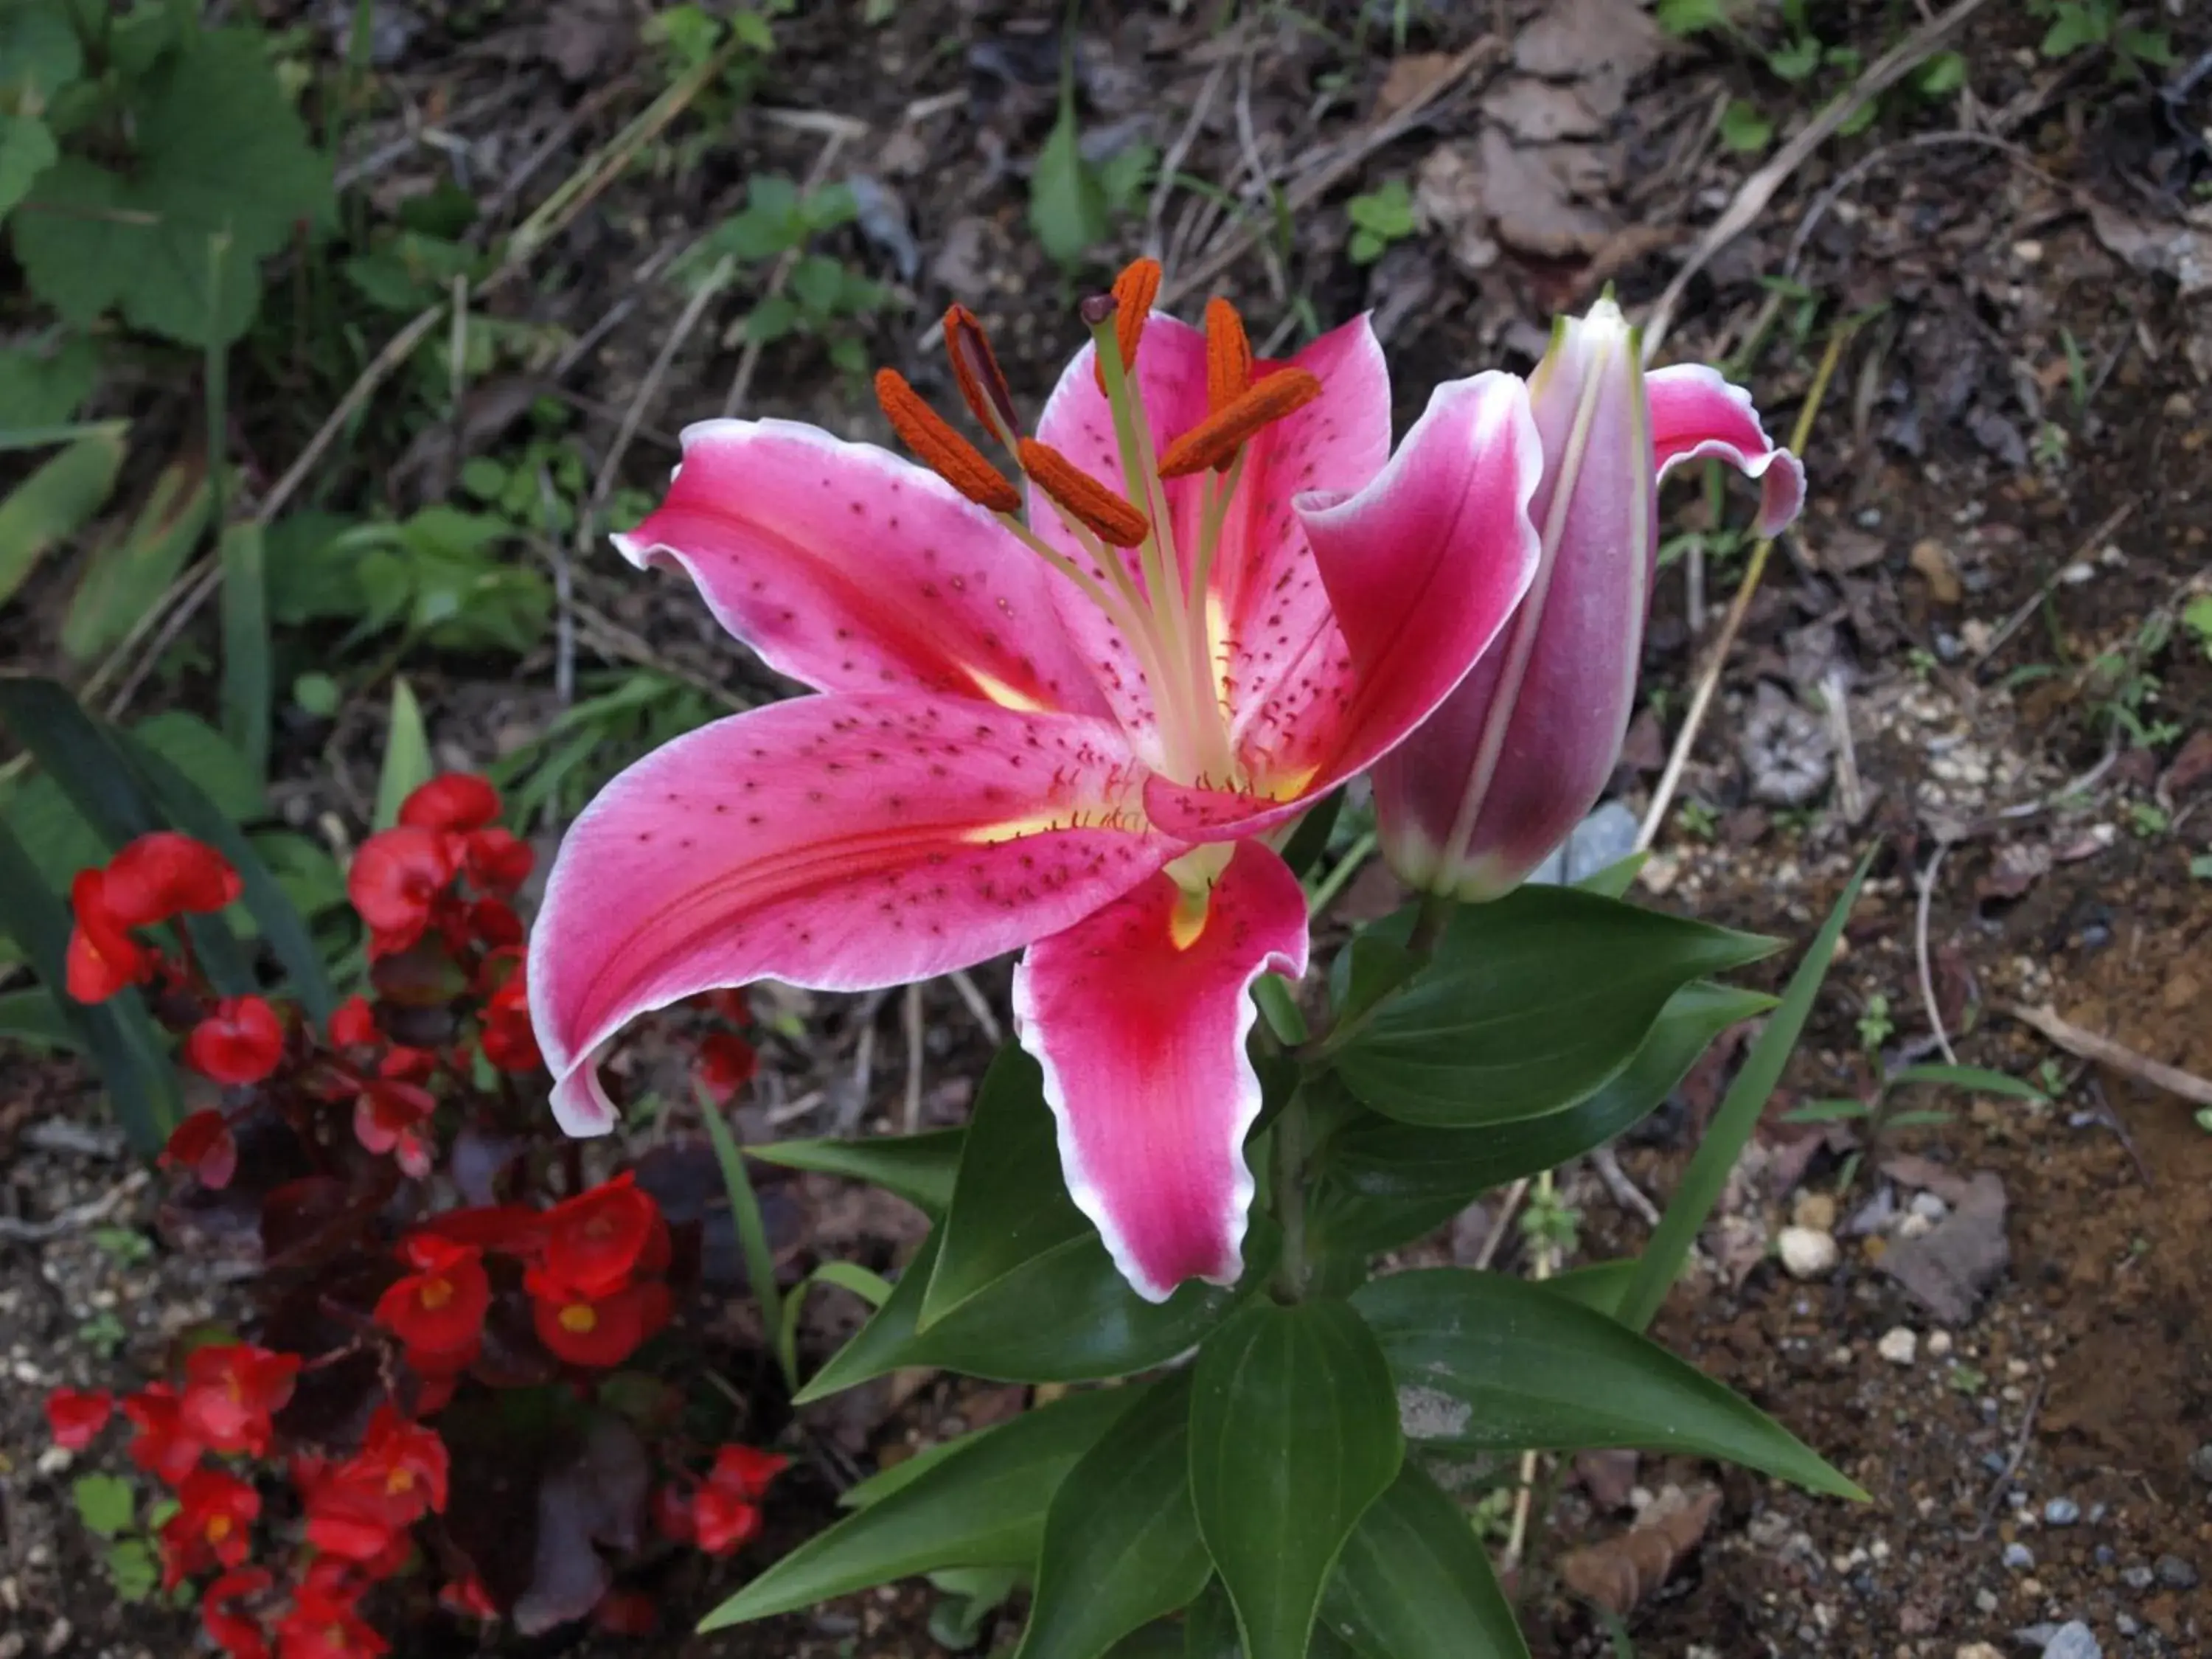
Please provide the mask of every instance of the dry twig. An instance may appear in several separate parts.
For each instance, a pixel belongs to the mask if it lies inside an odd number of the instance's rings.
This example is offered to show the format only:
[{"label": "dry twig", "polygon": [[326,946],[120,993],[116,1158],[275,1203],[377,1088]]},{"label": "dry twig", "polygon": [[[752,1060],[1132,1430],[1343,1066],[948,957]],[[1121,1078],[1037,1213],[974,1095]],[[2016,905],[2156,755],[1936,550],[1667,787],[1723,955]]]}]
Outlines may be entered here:
[{"label": "dry twig", "polygon": [[2002,1004],[2000,1011],[2036,1030],[2060,1048],[2203,1107],[2212,1108],[2212,1083],[2179,1068],[2152,1059],[2124,1045],[2068,1022],[2046,1006]]}]

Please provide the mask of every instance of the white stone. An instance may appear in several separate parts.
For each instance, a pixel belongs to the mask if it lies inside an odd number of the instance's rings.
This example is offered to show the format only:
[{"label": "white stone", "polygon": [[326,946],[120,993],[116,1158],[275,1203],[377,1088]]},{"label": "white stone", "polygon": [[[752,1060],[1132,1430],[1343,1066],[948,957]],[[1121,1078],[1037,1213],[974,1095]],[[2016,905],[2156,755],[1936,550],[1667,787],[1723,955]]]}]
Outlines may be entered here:
[{"label": "white stone", "polygon": [[1927,1344],[1927,1352],[1931,1358],[1941,1358],[1949,1356],[1954,1348],[1954,1340],[1948,1332],[1940,1329],[1930,1333]]},{"label": "white stone", "polygon": [[1793,1225],[1783,1228],[1777,1237],[1777,1250],[1784,1268],[1793,1278],[1802,1280],[1820,1277],[1834,1268],[1839,1259],[1839,1247],[1832,1233],[1811,1227]]},{"label": "white stone", "polygon": [[1902,1366],[1910,1366],[1916,1361],[1918,1342],[1917,1336],[1911,1328],[1900,1326],[1892,1328],[1881,1338],[1877,1345],[1877,1351],[1881,1358],[1890,1363]]}]

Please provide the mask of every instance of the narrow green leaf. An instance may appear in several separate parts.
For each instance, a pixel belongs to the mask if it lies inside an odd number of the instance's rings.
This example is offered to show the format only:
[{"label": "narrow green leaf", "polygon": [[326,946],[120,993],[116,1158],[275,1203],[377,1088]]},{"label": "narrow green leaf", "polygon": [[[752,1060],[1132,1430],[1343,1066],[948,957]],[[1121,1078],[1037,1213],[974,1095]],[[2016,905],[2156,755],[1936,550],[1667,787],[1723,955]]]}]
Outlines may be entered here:
[{"label": "narrow green leaf", "polygon": [[1082,1393],[962,1440],[923,1471],[780,1560],[708,1615],[699,1628],[708,1631],[792,1610],[849,1591],[944,1568],[1003,1565],[1028,1567],[1036,1559],[1052,1496],[1073,1466],[1148,1392],[1139,1387]]},{"label": "narrow green leaf", "polygon": [[1577,889],[1616,900],[1624,898],[1650,856],[1648,852],[1633,852],[1572,884]]},{"label": "narrow green leaf", "polygon": [[119,471],[125,453],[123,428],[108,425],[88,434],[41,465],[0,501],[0,605],[12,598],[50,550],[78,531],[106,501]]},{"label": "narrow green leaf", "polygon": [[[0,717],[112,849],[166,826],[166,821],[110,732],[86,713],[66,690],[47,678],[28,678],[0,681]],[[226,995],[245,994],[258,988],[247,957],[219,915],[191,915],[182,919],[202,967],[216,990]]]},{"label": "narrow green leaf", "polygon": [[1613,1317],[1621,1297],[1635,1277],[1638,1263],[1632,1257],[1588,1264],[1558,1273],[1544,1282],[1547,1291]]},{"label": "narrow green leaf", "polygon": [[1344,804],[1346,789],[1340,787],[1330,793],[1303,816],[1279,854],[1291,870],[1303,880],[1324,855]]},{"label": "narrow green leaf", "polygon": [[98,544],[85,562],[61,629],[62,648],[75,662],[86,662],[121,641],[143,615],[150,596],[164,591],[180,572],[209,520],[210,495],[204,474],[196,464],[179,462],[163,469],[127,532]]},{"label": "narrow green leaf", "polygon": [[[1565,1109],[1587,1097],[1629,1063],[1671,997],[1688,982],[1754,961],[1775,948],[1771,941],[1664,915],[1575,889],[1529,886],[1493,903],[1463,907],[1453,916],[1432,963],[1413,981],[1388,998],[1334,1057],[1338,1070],[1354,1093],[1376,1110],[1407,1123],[1465,1128],[1516,1121]],[[1411,925],[1402,913],[1370,931],[1386,940]]]},{"label": "narrow green leaf", "polygon": [[775,1260],[768,1239],[765,1221],[742,1153],[719,1105],[702,1090],[697,1103],[724,1184],[749,1284],[766,1329],[777,1334],[776,1354],[788,1389],[796,1390],[799,1385],[795,1327],[787,1330],[784,1301],[777,1281]]},{"label": "narrow green leaf", "polygon": [[1103,237],[1107,228],[1107,208],[1095,173],[1084,163],[1072,84],[1064,80],[1058,117],[1034,161],[1030,182],[1030,221],[1040,246],[1057,264],[1073,265]]},{"label": "narrow green leaf", "polygon": [[372,826],[378,831],[392,827],[407,797],[433,775],[433,763],[421,706],[406,678],[395,676]]},{"label": "narrow green leaf", "polygon": [[1048,1507],[1036,1569],[1036,1590],[1017,1659],[1100,1659],[1117,1641],[1195,1599],[1212,1575],[1212,1565],[1199,1532],[1190,1492],[1189,1374],[1182,1371],[1161,1381],[1069,1471]]},{"label": "narrow green leaf", "polygon": [[1771,1006],[1771,1000],[1754,992],[1696,983],[1674,994],[1628,1065],[1585,1101],[1564,1111],[1480,1130],[1424,1128],[1365,1115],[1331,1138],[1322,1154],[1323,1179],[1312,1204],[1316,1225],[1333,1247],[1374,1254],[1417,1237],[1487,1190],[1579,1157],[1623,1133],[1661,1105],[1721,1030]]},{"label": "narrow green leaf", "polygon": [[326,1021],[338,1002],[319,950],[303,918],[250,839],[204,792],[185,770],[129,732],[116,734],[120,750],[143,780],[176,827],[219,850],[240,874],[244,903],[263,939],[285,972],[290,989],[319,1026]]},{"label": "narrow green leaf", "polygon": [[1541,1286],[1502,1274],[1445,1267],[1394,1274],[1371,1280],[1352,1297],[1396,1377],[1407,1430],[1418,1441],[1462,1449],[1511,1450],[1622,1447],[1726,1458],[1832,1495],[1862,1495],[1810,1449],[1747,1401],[1615,1320]]},{"label": "narrow green leaf", "polygon": [[965,1131],[954,1127],[901,1137],[879,1137],[860,1140],[803,1139],[765,1144],[748,1149],[756,1158],[784,1167],[831,1175],[866,1182],[906,1200],[934,1218],[943,1214],[951,1202]]},{"label": "narrow green leaf", "polygon": [[1001,1048],[984,1078],[972,1112],[952,1200],[942,1225],[943,1241],[918,1316],[917,1329],[926,1332],[947,1315],[1048,1250],[1091,1231],[1091,1224],[1076,1208],[1062,1184],[1055,1122],[1044,1098],[1042,1071],[1036,1060],[1014,1044]]},{"label": "narrow green leaf", "polygon": [[1364,1659],[1528,1659],[1528,1650],[1512,1612],[1466,1514],[1410,1459],[1389,1489],[1367,1510],[1348,1541],[1323,1600],[1322,1624]]},{"label": "narrow green leaf", "polygon": [[1304,1659],[1323,1588],[1340,1553],[1362,1516],[1397,1476],[1404,1450],[1395,1390],[1383,1355],[1361,1319],[1345,1303],[1317,1302],[1287,1307],[1261,1299],[1247,1305],[1201,1348],[1195,1368],[1191,1418],[1192,1488],[1200,1529],[1234,1606],[1247,1659]]},{"label": "narrow green leaf", "polygon": [[224,731],[259,776],[267,776],[273,691],[263,532],[259,524],[248,521],[230,526],[222,535],[219,553],[222,577],[221,614],[223,653],[222,703]]},{"label": "narrow green leaf", "polygon": [[100,1005],[82,1005],[66,998],[66,949],[72,922],[64,902],[45,885],[21,843],[5,823],[0,821],[0,932],[13,939],[50,993],[64,1020],[81,1035],[81,1046],[98,1064],[117,1117],[136,1153],[149,1160],[159,1153],[181,1114],[174,1071],[137,991],[131,988]]},{"label": "narrow green leaf", "polygon": [[1148,1303],[1129,1289],[1094,1233],[1066,1241],[1026,1262],[921,1333],[917,1329],[918,1314],[940,1246],[942,1229],[934,1230],[896,1285],[890,1300],[796,1396],[798,1404],[811,1402],[878,1375],[908,1366],[936,1366],[1007,1382],[1072,1382],[1126,1375],[1164,1362],[1194,1346],[1271,1272],[1280,1247],[1280,1231],[1261,1218],[1247,1237],[1247,1273],[1242,1285],[1228,1290],[1193,1280],[1163,1304]]},{"label": "narrow green leaf", "polygon": [[1126,1638],[1110,1650],[1107,1659],[1184,1659],[1185,1649],[1182,1626],[1174,1620],[1158,1620]]},{"label": "narrow green leaf", "polygon": [[1879,846],[1867,852],[1796,971],[1782,999],[1742,1062],[1650,1243],[1640,1256],[1638,1275],[1622,1301],[1620,1318],[1630,1329],[1642,1331],[1657,1312],[1725,1186],[1729,1176],[1753,1132],[1810,1013],[1844,925]]},{"label": "narrow green leaf", "polygon": [[2045,1091],[2031,1083],[1994,1070],[1975,1066],[1929,1064],[1907,1066],[1890,1074],[1887,1080],[1891,1087],[1914,1085],[1954,1087],[1978,1093],[1989,1094],[2044,1103],[2049,1099]]}]

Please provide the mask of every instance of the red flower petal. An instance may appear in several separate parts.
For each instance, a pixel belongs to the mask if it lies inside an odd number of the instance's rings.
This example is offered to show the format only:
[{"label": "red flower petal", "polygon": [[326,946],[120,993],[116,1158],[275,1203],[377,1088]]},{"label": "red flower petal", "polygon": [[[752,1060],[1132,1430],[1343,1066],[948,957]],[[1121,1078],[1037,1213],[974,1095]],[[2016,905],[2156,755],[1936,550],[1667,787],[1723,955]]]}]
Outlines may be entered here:
[{"label": "red flower petal", "polygon": [[447,773],[429,780],[410,793],[400,807],[398,823],[437,830],[464,832],[477,830],[491,823],[501,810],[498,792],[485,779],[471,774]]},{"label": "red flower petal", "polygon": [[121,849],[110,862],[106,871],[106,900],[110,911],[123,927],[154,925],[184,913],[211,913],[223,908],[239,898],[242,886],[235,871],[218,851],[183,834],[161,830],[137,838]]},{"label": "red flower petal", "polygon": [[158,1160],[162,1167],[188,1171],[204,1187],[216,1191],[227,1186],[235,1173],[238,1151],[227,1119],[218,1109],[204,1109],[188,1115],[172,1133]]},{"label": "red flower petal", "polygon": [[186,1066],[222,1085],[237,1085],[257,1083],[270,1076],[283,1057],[284,1027],[272,1006],[257,995],[222,998],[211,1014],[188,1032],[183,1048],[183,1060]]},{"label": "red flower petal", "polygon": [[82,1391],[64,1387],[53,1389],[47,1397],[45,1408],[54,1443],[70,1451],[82,1450],[89,1444],[108,1421],[114,1406],[112,1395],[106,1390]]}]

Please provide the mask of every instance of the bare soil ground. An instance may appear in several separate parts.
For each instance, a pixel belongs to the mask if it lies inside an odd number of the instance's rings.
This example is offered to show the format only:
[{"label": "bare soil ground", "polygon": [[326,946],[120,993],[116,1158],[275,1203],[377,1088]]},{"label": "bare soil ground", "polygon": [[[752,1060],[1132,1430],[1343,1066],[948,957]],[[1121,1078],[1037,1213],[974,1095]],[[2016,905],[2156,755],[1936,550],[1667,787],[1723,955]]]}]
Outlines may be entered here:
[{"label": "bare soil ground", "polygon": [[[2039,24],[2000,3],[1961,29],[1965,97],[1887,100],[1869,129],[1815,149],[1681,293],[1666,356],[1730,362],[1785,430],[1836,320],[1864,312],[1814,428],[1811,510],[1767,572],[1645,880],[1650,902],[1802,939],[1871,837],[1887,843],[1805,1047],[1661,1337],[1784,1419],[1875,1495],[1870,1507],[1814,1501],[1741,1473],[1616,1461],[1577,1472],[1537,1529],[1545,1554],[1621,1531],[1651,1492],[1717,1479],[1725,1500],[1701,1543],[1628,1621],[1637,1653],[1662,1659],[1840,1653],[1960,1659],[2031,1652],[2080,1620],[2110,1656],[2212,1653],[2212,1139],[2175,1096],[2064,1051],[2009,1011],[2034,1008],[2198,1077],[2212,1077],[2212,884],[2190,873],[2212,827],[2212,659],[2179,617],[2212,566],[2212,79],[2181,79],[2212,47],[2212,19],[2165,8],[2176,67],[2109,75],[2105,57],[2045,61]],[[1718,141],[1727,101],[1748,96],[1797,124],[1814,105],[1741,54],[1667,43],[1626,2],[1323,7],[1231,20],[1224,8],[1086,9],[1075,59],[1086,129],[1103,144],[1140,136],[1237,201],[1284,191],[1296,211],[1237,220],[1181,184],[1141,201],[1100,258],[1164,252],[1187,312],[1218,287],[1257,319],[1374,307],[1408,418],[1438,379],[1533,360],[1547,315],[1614,283],[1632,313],[1659,295],[1759,165]],[[1061,56],[1054,27],[1014,7],[924,0],[870,26],[853,3],[788,18],[760,96],[677,159],[624,175],[495,307],[502,319],[603,338],[563,372],[594,461],[634,401],[642,419],[629,471],[649,487],[672,457],[664,428],[720,410],[741,357],[712,311],[641,401],[646,373],[685,304],[655,259],[733,207],[751,170],[864,175],[885,203],[842,250],[897,290],[870,355],[938,381],[924,325],[955,297],[983,313],[1020,393],[1040,398],[1075,338],[1072,284],[1032,247],[1023,174],[1051,121]],[[68,1068],[0,1058],[0,1656],[178,1652],[181,1617],[114,1603],[68,1504],[69,1460],[43,1450],[42,1391],[152,1360],[166,1334],[225,1302],[198,1263],[157,1249],[143,1260],[99,1229],[143,1225],[153,1193],[103,1136],[96,1099]],[[446,112],[480,186],[551,141],[554,172],[605,138],[653,87],[628,9],[563,0],[527,20],[417,14],[386,80],[416,107]],[[985,1039],[964,1000],[933,986],[910,1052],[897,999],[802,1000],[752,1126],[762,1136],[957,1120]],[[807,1419],[811,1453],[759,1553],[726,1569],[678,1565],[656,1585],[672,1632],[823,1518],[855,1469],[1019,1408],[1021,1391],[907,1378]],[[1955,1121],[1886,1135],[1784,1122],[1788,1107],[1866,1088],[1868,1018],[1889,1059],[1957,1058],[2060,1085],[2051,1105],[1948,1094]],[[1647,653],[1651,713],[1632,732],[1619,787],[1642,808],[1743,559],[1708,556],[1699,602],[1670,565]],[[927,1591],[910,1585],[758,1629],[651,1644],[653,1651],[866,1659],[933,1655]],[[577,592],[664,663],[750,698],[769,690],[673,587],[635,581],[610,557],[576,572]],[[481,762],[552,713],[550,653],[511,672],[447,661],[431,674],[445,750]],[[890,1263],[915,1232],[911,1215],[810,1182],[784,1190],[790,1249]],[[744,407],[878,434],[857,386],[801,341],[765,355]],[[1723,1079],[1703,1074],[1621,1154],[1629,1177],[1663,1201]],[[1348,199],[1396,179],[1410,183],[1422,228],[1364,267],[1346,257]],[[1592,1172],[1566,1176],[1590,1259],[1638,1249],[1646,1227]],[[1539,1588],[1530,1620],[1541,1656],[1611,1652],[1584,1608]],[[1871,62],[1919,21],[1913,8],[1837,6],[1821,23]],[[428,495],[501,427],[457,420],[395,487]],[[450,170],[452,149],[415,145],[378,164],[366,188],[393,202]],[[349,811],[374,763],[334,742],[341,776],[302,771],[294,787]],[[1835,1237],[1837,1265],[1795,1279],[1771,1247],[1790,1224]],[[341,495],[393,459],[368,452],[339,464]],[[1500,1218],[1469,1216],[1435,1248],[1465,1250]],[[471,125],[471,100],[503,88],[508,100]],[[853,1315],[823,1299],[818,1343]],[[1702,522],[1685,490],[1668,526]],[[597,1650],[581,1634],[532,1650]]]}]

